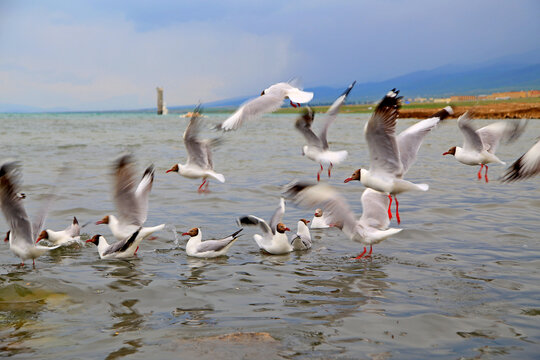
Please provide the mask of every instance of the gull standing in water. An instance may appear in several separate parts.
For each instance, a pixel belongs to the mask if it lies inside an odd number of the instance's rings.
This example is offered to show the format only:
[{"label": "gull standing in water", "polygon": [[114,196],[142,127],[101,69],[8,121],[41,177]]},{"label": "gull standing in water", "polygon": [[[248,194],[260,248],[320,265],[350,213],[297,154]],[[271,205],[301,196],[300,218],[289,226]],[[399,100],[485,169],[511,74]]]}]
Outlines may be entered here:
[{"label": "gull standing in water", "polygon": [[389,220],[386,212],[389,202],[387,195],[368,188],[364,190],[361,198],[363,210],[362,216],[357,220],[345,199],[333,188],[329,185],[325,184],[312,184],[295,181],[285,187],[285,195],[297,205],[306,208],[311,208],[317,206],[321,206],[328,220],[336,227],[342,230],[344,234],[352,240],[361,243],[364,247],[363,252],[355,258],[361,259],[367,252],[366,245],[370,246],[369,256],[372,252],[372,245],[380,242],[402,231],[402,229],[394,228],[388,228]]},{"label": "gull standing in water", "polygon": [[76,217],[74,217],[71,225],[64,230],[60,231],[55,231],[48,229],[41,231],[38,238],[37,237],[36,243],[44,239],[49,241],[55,245],[63,245],[80,240],[80,230],[81,228]]},{"label": "gull standing in water", "polygon": [[464,142],[463,147],[458,147],[454,146],[442,155],[454,155],[457,160],[464,164],[473,166],[480,165],[480,169],[477,174],[478,180],[482,180],[481,171],[485,165],[485,182],[488,182],[488,164],[496,162],[505,165],[505,162],[501,161],[495,154],[497,148],[501,140],[508,142],[516,140],[522,133],[527,123],[517,120],[496,122],[476,130],[472,127],[470,114],[466,111],[458,120],[458,126],[464,137]]},{"label": "gull standing in water", "polygon": [[291,244],[294,251],[298,251],[307,250],[312,247],[312,242],[310,233],[309,229],[307,225],[310,221],[305,219],[300,219],[297,224],[297,236],[292,239]]},{"label": "gull standing in water", "polygon": [[154,177],[154,168],[151,164],[145,171],[140,182],[137,183],[134,160],[132,155],[124,155],[114,163],[114,199],[119,218],[111,214],[104,217],[95,224],[108,224],[113,235],[117,240],[122,241],[129,238],[137,231],[141,241],[155,232],[163,229],[165,224],[152,227],[142,227],[147,219],[149,195],[152,188]]},{"label": "gull standing in water", "polygon": [[280,204],[273,214],[269,224],[264,220],[252,215],[245,216],[238,219],[238,225],[259,225],[264,235],[255,234],[254,239],[261,250],[262,249],[268,253],[276,255],[288,253],[294,250],[289,242],[286,232],[291,230],[286,225],[281,222],[285,211],[285,203],[283,198],[280,199]]},{"label": "gull standing in water", "polygon": [[326,222],[326,218],[324,216],[323,211],[321,208],[317,208],[315,211],[313,219],[311,221],[311,226],[310,224],[311,229],[317,229],[328,228],[331,226]]},{"label": "gull standing in water", "polygon": [[192,228],[191,230],[182,234],[182,236],[190,236],[190,237],[186,246],[186,252],[188,256],[203,258],[213,258],[225,255],[229,249],[238,238],[238,235],[243,229],[237,231],[225,238],[216,240],[210,240],[202,241],[202,232],[200,228]]},{"label": "gull standing in water", "polygon": [[330,126],[336,119],[340,109],[356,82],[355,81],[336,99],[326,113],[326,120],[318,137],[311,128],[315,114],[309,106],[300,117],[296,120],[295,127],[301,133],[309,144],[303,146],[302,154],[311,160],[320,164],[320,169],[317,174],[317,181],[320,181],[320,175],[323,170],[323,164],[329,165],[328,170],[328,177],[330,177],[333,164],[337,164],[346,159],[348,152],[344,150],[340,151],[330,151],[327,139],[327,133]]},{"label": "gull standing in water", "polygon": [[140,228],[131,235],[122,240],[109,245],[107,241],[103,236],[98,234],[94,236],[90,239],[85,242],[95,244],[98,248],[98,252],[101,259],[109,259],[113,258],[117,259],[121,259],[133,257],[139,247],[139,245],[143,238],[142,236],[139,236],[141,228]]},{"label": "gull standing in water", "polygon": [[47,247],[35,244],[35,240],[40,232],[46,218],[47,208],[39,215],[37,223],[33,225],[28,216],[18,193],[21,184],[19,165],[14,162],[3,164],[0,170],[0,205],[5,218],[10,227],[9,236],[10,249],[21,259],[21,265],[24,265],[24,261],[32,258],[35,267],[35,259],[51,250],[55,249],[60,246]]},{"label": "gull standing in water", "polygon": [[198,137],[202,118],[200,115],[199,106],[194,111],[189,123],[183,135],[183,138],[188,157],[186,164],[184,165],[178,163],[172,166],[166,173],[173,172],[177,172],[178,174],[188,178],[202,178],[203,182],[198,189],[198,193],[207,191],[209,182],[208,178],[212,178],[224,183],[226,178],[221,174],[217,173],[213,170],[212,153],[211,149],[220,143],[220,139],[207,139],[203,140]]},{"label": "gull standing in water", "polygon": [[222,123],[216,127],[217,129],[225,131],[235,130],[239,128],[244,121],[258,118],[265,113],[270,113],[280,108],[284,99],[289,98],[291,106],[296,107],[303,103],[309,102],[313,97],[313,93],[303,91],[297,86],[291,83],[279,82],[262,91],[260,96],[248,101],[239,107],[235,113],[234,113]]}]

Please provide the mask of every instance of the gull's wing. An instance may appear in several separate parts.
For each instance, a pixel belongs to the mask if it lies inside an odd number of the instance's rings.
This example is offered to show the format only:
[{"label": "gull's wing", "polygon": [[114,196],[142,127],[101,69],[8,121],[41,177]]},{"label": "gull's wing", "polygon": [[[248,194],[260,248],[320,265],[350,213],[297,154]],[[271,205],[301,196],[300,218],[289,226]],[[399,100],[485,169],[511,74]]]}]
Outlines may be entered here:
[{"label": "gull's wing", "polygon": [[140,228],[136,231],[130,236],[126,238],[125,239],[112,244],[105,250],[103,254],[104,256],[118,252],[118,253],[126,251],[134,242],[139,234],[141,228]]},{"label": "gull's wing", "polygon": [[271,238],[273,234],[272,230],[265,220],[262,219],[252,215],[247,215],[249,216],[244,216],[237,219],[237,223],[240,225],[254,226],[259,225],[265,236],[270,236]]},{"label": "gull's wing", "polygon": [[13,241],[24,242],[26,246],[34,246],[34,239],[32,229],[32,225],[24,207],[23,203],[20,199],[17,194],[20,190],[21,179],[19,164],[16,162],[4,163],[0,169],[0,205],[6,221],[9,225]]},{"label": "gull's wing", "polygon": [[313,110],[308,106],[307,106],[301,115],[297,119],[295,123],[295,127],[305,138],[309,145],[322,148],[323,147],[321,139],[312,131],[311,126],[313,122],[315,114]]},{"label": "gull's wing", "polygon": [[305,208],[322,208],[327,223],[333,224],[344,232],[348,237],[352,238],[356,232],[356,221],[355,216],[345,199],[333,188],[329,185],[325,184],[316,184],[295,181],[285,187],[285,196],[298,206]]},{"label": "gull's wing", "polygon": [[135,191],[135,197],[138,204],[140,210],[139,210],[141,225],[145,222],[147,218],[149,197],[153,184],[154,178],[154,174],[155,170],[153,165],[150,165],[145,171],[141,180]]},{"label": "gull's wing", "polygon": [[188,155],[187,164],[195,164],[204,169],[211,169],[212,167],[210,144],[210,140],[201,140],[198,135],[199,135],[202,119],[200,115],[200,107],[198,106],[194,111],[189,123],[183,135],[184,142]]},{"label": "gull's wing", "polygon": [[80,236],[80,230],[81,228],[78,221],[76,217],[74,217],[73,220],[72,224],[67,228],[64,230],[72,237]]},{"label": "gull's wing", "polygon": [[369,188],[366,188],[363,193],[361,199],[363,211],[359,221],[359,224],[365,228],[369,227],[378,229],[379,230],[386,230],[390,222],[388,215],[389,200],[388,195]]},{"label": "gull's wing", "polygon": [[370,171],[388,173],[400,177],[403,170],[395,134],[395,130],[400,104],[401,97],[398,97],[399,90],[393,89],[388,93],[378,105],[373,114],[366,124],[364,131],[368,145],[370,154]]},{"label": "gull's wing", "polygon": [[423,140],[427,134],[431,132],[439,123],[453,113],[452,107],[448,106],[434,114],[432,117],[421,121],[409,127],[398,135],[397,140],[401,160],[403,167],[403,173],[406,173],[416,160],[416,157]]},{"label": "gull's wing", "polygon": [[517,119],[502,121],[496,122],[481,128],[476,131],[482,142],[485,150],[493,154],[495,153],[498,146],[501,141],[511,142],[517,139],[523,132],[528,121],[523,122]]},{"label": "gull's wing", "polygon": [[483,150],[483,146],[481,138],[471,124],[471,120],[469,112],[465,112],[464,114],[460,116],[457,122],[458,126],[464,137],[464,141],[463,148],[466,151],[473,151],[480,152]]},{"label": "gull's wing", "polygon": [[334,102],[331,106],[327,111],[325,115],[326,115],[326,120],[322,129],[319,136],[322,143],[323,149],[328,149],[327,135],[328,129],[335,120],[336,119],[341,107],[344,103],[348,95],[354,86],[356,82],[355,80]]},{"label": "gull's wing", "polygon": [[520,180],[525,179],[531,177],[540,173],[540,140],[511,165],[506,171],[501,180],[503,182],[511,182]]},{"label": "gull's wing", "polygon": [[[142,226],[146,219],[147,201],[144,207],[141,200],[136,197],[137,188],[136,181],[135,166],[133,156],[128,154],[123,156],[115,162],[114,169],[114,200],[121,222],[138,226]],[[151,188],[153,173],[150,173],[150,179],[145,180],[151,183],[148,185],[143,185],[144,191],[140,190],[140,193],[149,191],[148,186]]]},{"label": "gull's wing", "polygon": [[241,126],[244,121],[255,119],[266,113],[270,113],[280,108],[283,101],[284,97],[277,93],[272,93],[268,94],[265,94],[250,100],[239,107],[235,113],[234,113],[216,128],[226,131],[235,130]]},{"label": "gull's wing", "polygon": [[284,198],[280,198],[280,204],[279,204],[271,218],[270,223],[269,225],[271,229],[273,234],[275,234],[276,230],[277,224],[281,222],[284,214],[285,212],[285,202]]},{"label": "gull's wing", "polygon": [[226,238],[217,240],[207,240],[201,243],[197,248],[197,252],[215,251],[216,252],[220,251],[238,238],[237,234],[238,235],[243,229],[240,229]]}]

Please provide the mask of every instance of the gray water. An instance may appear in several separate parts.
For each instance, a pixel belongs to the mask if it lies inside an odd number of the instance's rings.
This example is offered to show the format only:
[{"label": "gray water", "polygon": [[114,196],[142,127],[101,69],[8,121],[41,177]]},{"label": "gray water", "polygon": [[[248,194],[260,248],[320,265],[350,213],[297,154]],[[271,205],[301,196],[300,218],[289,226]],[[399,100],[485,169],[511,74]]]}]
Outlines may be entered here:
[{"label": "gray water", "polygon": [[[462,142],[455,120],[449,120],[426,138],[417,163],[408,174],[409,180],[431,184],[428,193],[410,193],[399,196],[403,232],[374,247],[373,257],[359,261],[350,259],[363,249],[336,229],[313,230],[314,246],[310,251],[273,257],[260,252],[252,238],[257,229],[247,228],[226,257],[210,260],[187,258],[184,238],[175,246],[172,231],[159,232],[157,240],[143,242],[135,260],[100,260],[95,245],[64,247],[36,260],[36,266],[15,266],[20,262],[3,242],[0,246],[0,356],[38,359],[109,358],[145,359],[180,358],[313,359],[538,358],[540,337],[540,246],[537,239],[540,228],[540,177],[513,184],[501,184],[495,180],[506,167],[497,164],[489,167],[490,183],[476,180],[477,167],[466,166],[441,153]],[[157,167],[147,225],[172,224],[179,232],[200,225],[205,239],[225,236],[236,230],[235,217],[252,214],[269,219],[279,200],[280,186],[296,178],[315,181],[318,165],[301,156],[302,137],[293,128],[294,115],[271,115],[225,135],[225,142],[214,154],[215,169],[226,176],[226,184],[211,182],[209,195],[196,194],[200,182],[164,172],[176,162],[186,162],[181,136],[188,121],[174,115],[120,114],[69,114],[1,115],[0,144],[1,157],[22,160],[26,209],[33,216],[56,182],[60,198],[49,215],[46,226],[56,230],[65,228],[75,214],[83,224],[115,211],[111,198],[111,162],[123,152],[133,152],[141,172],[151,162]],[[349,150],[349,159],[334,168],[332,179],[322,176],[346,195],[357,215],[361,213],[360,195],[364,188],[358,182],[342,184],[357,167],[368,165],[368,156],[362,128],[369,115],[341,115],[328,134],[333,148]],[[499,147],[498,156],[509,164],[530,147],[540,132],[540,122],[532,121],[520,142]],[[283,221],[294,230],[299,218],[312,218],[313,212],[288,206]],[[83,229],[85,239],[97,233],[112,237],[107,227],[91,224]],[[228,341],[218,335],[262,332]],[[227,115],[210,115],[208,123],[216,123]],[[58,179],[59,169],[66,165],[72,170]],[[399,129],[412,124],[414,120],[399,120]],[[2,216],[0,232],[8,229]],[[204,136],[217,136],[209,130]]]}]

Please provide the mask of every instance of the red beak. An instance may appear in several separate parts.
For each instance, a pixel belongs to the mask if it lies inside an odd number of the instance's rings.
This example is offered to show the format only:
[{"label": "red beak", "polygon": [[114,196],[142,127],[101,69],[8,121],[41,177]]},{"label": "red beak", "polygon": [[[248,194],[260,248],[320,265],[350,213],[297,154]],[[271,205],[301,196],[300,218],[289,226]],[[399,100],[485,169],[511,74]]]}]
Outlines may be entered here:
[{"label": "red beak", "polygon": [[289,227],[285,228],[284,232],[285,231],[292,231],[288,228]]},{"label": "red beak", "polygon": [[441,155],[448,155],[449,153],[450,152],[445,152]]},{"label": "red beak", "polygon": [[92,242],[92,239],[88,239],[90,240],[86,240],[85,244],[86,243]]},{"label": "red beak", "polygon": [[43,239],[40,237],[38,237],[36,241],[36,244],[41,240]]},{"label": "red beak", "polygon": [[308,220],[305,222],[310,223],[310,221]]},{"label": "red beak", "polygon": [[186,232],[185,232],[181,234],[183,235],[181,236],[186,236],[190,234]]},{"label": "red beak", "polygon": [[101,220],[99,222],[98,220],[95,224],[97,225],[102,224],[104,224],[102,220]]},{"label": "red beak", "polygon": [[348,179],[347,177],[344,181],[344,183],[347,183],[353,179],[350,177]]},{"label": "red beak", "polygon": [[170,169],[165,172],[168,173],[174,170]]}]

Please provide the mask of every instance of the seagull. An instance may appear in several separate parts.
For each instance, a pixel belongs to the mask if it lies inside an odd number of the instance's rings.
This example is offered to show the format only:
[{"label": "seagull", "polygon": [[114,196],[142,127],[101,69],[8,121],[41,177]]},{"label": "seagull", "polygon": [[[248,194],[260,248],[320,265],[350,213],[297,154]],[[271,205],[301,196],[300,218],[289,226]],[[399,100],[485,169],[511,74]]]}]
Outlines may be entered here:
[{"label": "seagull", "polygon": [[108,224],[113,235],[117,240],[122,241],[130,237],[137,231],[141,241],[155,232],[163,229],[165,224],[152,227],[142,227],[147,219],[148,207],[148,199],[151,191],[154,178],[154,168],[152,164],[146,169],[141,180],[137,185],[135,170],[134,160],[132,155],[124,155],[115,162],[114,169],[114,200],[119,217],[110,214],[105,216],[95,224]]},{"label": "seagull", "polygon": [[505,165],[505,162],[501,161],[495,154],[497,148],[501,140],[508,142],[515,140],[520,136],[524,129],[527,122],[522,124],[521,121],[500,121],[486,126],[476,130],[472,127],[470,114],[466,111],[458,120],[458,126],[464,137],[464,141],[463,148],[454,146],[442,155],[454,155],[457,160],[462,163],[468,165],[481,165],[480,169],[477,175],[479,181],[482,179],[481,172],[485,165],[485,182],[488,183],[488,163],[499,163]]},{"label": "seagull", "polygon": [[404,180],[403,177],[416,160],[417,154],[424,138],[442,120],[453,114],[452,108],[448,106],[436,113],[428,119],[419,122],[411,126],[402,132],[396,137],[395,130],[400,104],[397,90],[393,88],[383,99],[366,125],[364,131],[370,153],[370,169],[357,169],[352,176],[344,180],[345,183],[354,180],[361,181],[365,186],[388,194],[389,199],[388,218],[392,218],[391,210],[392,194],[396,203],[396,220],[400,225],[399,204],[396,195],[408,191],[427,191],[429,187],[427,184],[417,184]]},{"label": "seagull", "polygon": [[217,240],[210,240],[202,241],[202,233],[200,228],[192,228],[191,230],[182,234],[182,236],[190,236],[186,246],[186,252],[188,256],[203,258],[213,258],[225,255],[229,249],[238,238],[238,234],[243,230],[243,228],[237,231],[225,238]]},{"label": "seagull", "polygon": [[285,187],[285,195],[300,207],[309,208],[317,206],[321,206],[328,220],[336,227],[342,230],[344,234],[352,240],[359,242],[364,245],[364,251],[354,259],[360,259],[367,253],[366,245],[370,246],[369,256],[372,252],[372,245],[380,242],[402,231],[402,229],[388,227],[390,221],[387,216],[386,212],[389,202],[388,197],[384,194],[369,188],[365,189],[361,198],[363,210],[362,216],[357,220],[345,199],[333,188],[327,184],[312,184],[295,181]]},{"label": "seagull", "polygon": [[38,238],[37,237],[36,243],[44,239],[48,240],[55,245],[64,245],[76,241],[80,241],[80,230],[81,228],[76,217],[74,217],[71,225],[64,230],[58,232],[48,229],[41,231]]},{"label": "seagull", "polygon": [[58,246],[49,247],[36,245],[34,241],[42,227],[46,217],[46,210],[39,217],[37,224],[32,224],[27,214],[18,192],[21,183],[19,165],[15,162],[10,162],[2,165],[0,169],[0,205],[6,221],[10,226],[8,233],[10,248],[17,257],[21,258],[21,265],[24,265],[24,261],[32,258],[35,267],[35,259],[49,251],[57,248]]},{"label": "seagull", "polygon": [[330,226],[326,221],[325,217],[324,216],[323,211],[320,207],[315,210],[314,216],[312,220],[310,225],[311,229],[316,229],[329,228]]},{"label": "seagull", "polygon": [[288,240],[287,234],[285,232],[291,230],[286,225],[281,222],[285,211],[285,203],[283,198],[280,199],[280,204],[274,213],[270,221],[270,225],[264,220],[252,215],[245,216],[238,219],[237,221],[239,225],[259,225],[264,235],[255,234],[254,239],[261,250],[262,249],[268,253],[276,255],[288,253],[294,250]]},{"label": "seagull", "polygon": [[522,180],[540,174],[540,139],[531,148],[511,165],[507,169],[501,180],[503,182],[510,182]]},{"label": "seagull", "polygon": [[311,221],[304,219],[299,220],[297,226],[297,232],[296,237],[292,239],[291,244],[294,251],[299,251],[311,249],[312,245],[311,237],[309,229],[306,225]]},{"label": "seagull", "polygon": [[[203,182],[198,189],[199,193],[207,191],[209,182],[208,178],[212,178],[224,183],[226,178],[220,173],[216,173],[213,169],[212,155],[211,148],[219,144],[222,140],[218,139],[207,139],[203,140],[198,137],[202,118],[199,115],[199,106],[193,111],[194,115],[191,117],[190,122],[183,135],[184,142],[188,155],[187,163],[185,165],[179,164],[174,165],[165,173],[173,172],[177,172],[178,174],[188,178],[202,178]],[[206,184],[205,189],[202,188]]]},{"label": "seagull", "polygon": [[90,239],[85,242],[95,244],[98,248],[98,252],[101,259],[112,259],[110,258],[122,259],[132,257],[134,256],[143,238],[140,234],[141,228],[140,228],[134,232],[134,233],[122,240],[109,245],[107,241],[103,236],[99,234],[95,235]]},{"label": "seagull", "polygon": [[303,146],[302,154],[311,160],[320,164],[320,169],[317,174],[317,180],[320,181],[320,175],[323,170],[323,164],[329,164],[328,171],[328,177],[330,177],[333,164],[338,164],[347,158],[348,152],[344,150],[340,151],[330,151],[327,139],[327,133],[330,126],[336,119],[340,109],[356,82],[355,80],[334,102],[326,113],[326,120],[318,137],[311,128],[315,115],[312,109],[308,106],[302,115],[296,120],[295,127],[301,133],[309,144]]},{"label": "seagull", "polygon": [[297,107],[302,103],[308,103],[313,97],[313,93],[303,91],[290,83],[280,82],[262,91],[260,97],[255,98],[248,101],[239,107],[235,113],[234,113],[222,123],[215,128],[225,131],[235,130],[239,128],[244,121],[257,118],[266,113],[270,113],[280,108],[284,99],[289,98],[290,103],[293,107]]}]

